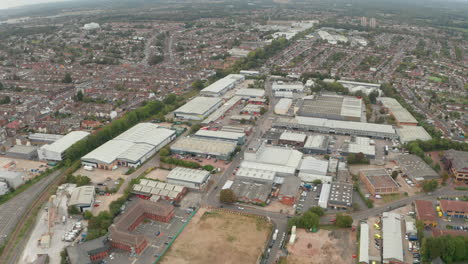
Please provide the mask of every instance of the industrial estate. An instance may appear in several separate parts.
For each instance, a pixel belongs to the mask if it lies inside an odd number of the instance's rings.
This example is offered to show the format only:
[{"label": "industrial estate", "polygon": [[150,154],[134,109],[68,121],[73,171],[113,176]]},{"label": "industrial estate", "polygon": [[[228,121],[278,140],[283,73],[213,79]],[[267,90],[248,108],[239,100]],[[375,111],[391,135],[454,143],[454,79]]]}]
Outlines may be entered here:
[{"label": "industrial estate", "polygon": [[[466,69],[468,45],[466,35],[454,25],[467,22],[466,17],[448,26],[402,21],[377,8],[373,17],[356,15],[350,6],[323,7],[320,3],[288,3],[220,3],[162,2],[158,4],[135,4],[136,17],[125,7],[76,7],[69,3],[47,16],[39,12],[28,17],[9,12],[0,23],[0,36],[5,36],[5,44],[0,44],[0,220],[1,263],[53,264],[142,263],[259,263],[297,264],[320,263],[402,264],[406,263],[468,263],[468,167]],[[63,49],[44,47],[57,41],[55,33],[63,37]],[[21,51],[13,52],[15,42],[21,43]],[[32,103],[42,97],[46,103]],[[215,16],[207,10],[227,15]]]}]

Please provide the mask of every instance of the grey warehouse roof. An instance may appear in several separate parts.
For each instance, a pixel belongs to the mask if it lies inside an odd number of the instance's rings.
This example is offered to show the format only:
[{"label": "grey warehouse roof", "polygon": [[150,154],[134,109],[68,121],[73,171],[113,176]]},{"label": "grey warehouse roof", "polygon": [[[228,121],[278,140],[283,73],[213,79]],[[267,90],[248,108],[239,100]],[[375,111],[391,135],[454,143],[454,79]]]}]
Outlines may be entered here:
[{"label": "grey warehouse roof", "polygon": [[379,100],[384,106],[390,110],[397,120],[397,121],[405,123],[418,123],[416,119],[412,116],[410,112],[402,106],[401,105],[396,99],[388,97],[380,97]]},{"label": "grey warehouse roof", "polygon": [[431,140],[432,138],[424,128],[420,126],[403,126],[400,128],[396,129],[398,135],[399,135],[401,143],[405,143],[416,140],[421,140],[425,141],[427,140]]},{"label": "grey warehouse roof", "polygon": [[172,169],[166,178],[169,179],[181,181],[201,184],[202,183],[209,177],[210,173],[209,171],[203,170],[192,169],[180,167],[175,167],[177,168]]},{"label": "grey warehouse roof", "polygon": [[68,203],[70,206],[79,205],[90,205],[93,203],[94,199],[95,191],[95,187],[93,186],[82,186],[76,188],[72,191],[70,199]]},{"label": "grey warehouse roof", "polygon": [[394,260],[402,262],[404,261],[403,252],[402,238],[401,227],[401,217],[399,214],[384,212],[382,216],[383,234],[383,261],[390,260]]},{"label": "grey warehouse roof", "polygon": [[226,89],[232,88],[235,82],[245,79],[245,76],[238,74],[230,74],[225,77],[211,84],[205,88],[201,90],[201,93],[221,93]]},{"label": "grey warehouse roof", "polygon": [[184,137],[186,138],[181,138],[171,146],[171,150],[175,150],[202,154],[215,155],[222,155],[227,156],[235,150],[237,143],[225,141],[209,139],[194,137]]},{"label": "grey warehouse roof", "polygon": [[435,179],[439,178],[438,173],[434,171],[431,167],[418,156],[411,154],[406,155],[400,155],[395,158],[398,164],[401,168],[404,174],[407,174],[411,178],[418,181],[431,179]]},{"label": "grey warehouse roof", "polygon": [[211,109],[222,102],[222,99],[215,97],[195,97],[195,98],[185,104],[173,112],[177,113],[196,114],[203,115],[209,111]]},{"label": "grey warehouse roof", "polygon": [[233,140],[237,141],[240,138],[244,137],[245,135],[244,133],[230,132],[226,131],[222,131],[218,130],[219,131],[207,130],[198,130],[195,134],[195,136],[206,137],[216,138]]}]

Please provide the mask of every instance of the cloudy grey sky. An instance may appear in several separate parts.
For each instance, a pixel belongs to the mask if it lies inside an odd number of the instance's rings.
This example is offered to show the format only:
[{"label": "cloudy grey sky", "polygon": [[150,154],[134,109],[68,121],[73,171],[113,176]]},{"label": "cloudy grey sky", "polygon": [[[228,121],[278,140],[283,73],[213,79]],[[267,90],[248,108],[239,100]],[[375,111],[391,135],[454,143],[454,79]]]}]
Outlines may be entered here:
[{"label": "cloudy grey sky", "polygon": [[53,2],[57,2],[70,1],[68,0],[0,0],[0,9],[4,9],[14,7],[22,6],[26,5],[42,3]]}]

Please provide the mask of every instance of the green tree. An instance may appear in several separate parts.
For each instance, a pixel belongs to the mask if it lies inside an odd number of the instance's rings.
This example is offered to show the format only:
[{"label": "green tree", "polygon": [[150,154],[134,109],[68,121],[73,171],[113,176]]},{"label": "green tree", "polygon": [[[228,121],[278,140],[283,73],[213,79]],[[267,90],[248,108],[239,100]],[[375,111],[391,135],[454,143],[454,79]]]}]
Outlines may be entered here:
[{"label": "green tree", "polygon": [[431,180],[427,181],[424,181],[422,184],[422,188],[424,192],[431,192],[435,190],[438,186],[438,182],[435,180]]},{"label": "green tree", "polygon": [[214,170],[214,166],[210,165],[206,165],[202,167],[204,170],[209,171],[210,171],[210,172]]},{"label": "green tree", "polygon": [[199,124],[195,124],[191,127],[190,132],[190,134],[193,134],[197,132],[201,127],[201,125]]},{"label": "green tree", "polygon": [[262,115],[266,113],[267,111],[265,107],[261,107],[260,110],[260,114]]},{"label": "green tree", "polygon": [[75,101],[82,102],[84,98],[84,95],[82,91],[80,90],[79,90],[74,98]]},{"label": "green tree", "polygon": [[12,101],[11,100],[10,96],[3,96],[5,97],[0,98],[0,104],[8,104]]},{"label": "green tree", "polygon": [[319,179],[317,179],[312,182],[312,183],[316,185],[321,184],[322,184],[322,181]]},{"label": "green tree", "polygon": [[395,179],[396,179],[398,175],[398,171],[393,171],[391,175],[392,178]]},{"label": "green tree", "polygon": [[231,204],[237,201],[237,199],[235,193],[230,189],[223,189],[225,190],[221,190],[220,195],[220,202],[222,203]]},{"label": "green tree", "polygon": [[161,157],[166,157],[170,155],[170,151],[169,148],[165,147],[163,148],[159,151],[160,158]]},{"label": "green tree", "polygon": [[205,88],[205,84],[202,80],[198,79],[199,80],[196,80],[191,84],[192,88],[196,89],[197,90],[203,90],[201,89]]},{"label": "green tree", "polygon": [[308,210],[313,213],[314,213],[319,216],[323,216],[325,213],[324,209],[318,206],[313,206],[315,207],[312,207]]},{"label": "green tree", "polygon": [[73,79],[72,81],[72,77],[71,74],[67,72],[62,80],[63,83],[68,83],[66,84],[72,83]]},{"label": "green tree", "polygon": [[92,211],[86,210],[88,211],[85,211],[83,215],[84,219],[88,220],[92,218],[93,216],[91,212]]},{"label": "green tree", "polygon": [[68,209],[68,213],[70,214],[77,215],[75,214],[80,214],[80,210],[75,206],[69,206]]},{"label": "green tree", "polygon": [[352,226],[353,220],[351,216],[349,215],[345,215],[340,213],[336,215],[336,220],[335,225],[339,227],[346,228],[348,228]]}]

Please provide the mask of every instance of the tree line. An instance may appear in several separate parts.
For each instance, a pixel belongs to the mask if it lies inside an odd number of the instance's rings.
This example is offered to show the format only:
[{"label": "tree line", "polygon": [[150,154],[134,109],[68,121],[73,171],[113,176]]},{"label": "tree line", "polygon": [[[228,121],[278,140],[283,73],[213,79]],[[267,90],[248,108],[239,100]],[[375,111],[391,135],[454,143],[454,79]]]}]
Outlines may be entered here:
[{"label": "tree line", "polygon": [[440,257],[444,262],[449,264],[454,262],[465,263],[468,261],[468,237],[464,236],[457,236],[445,235],[447,236],[433,237],[427,237],[422,240],[421,254],[424,261],[430,262],[432,260]]}]

